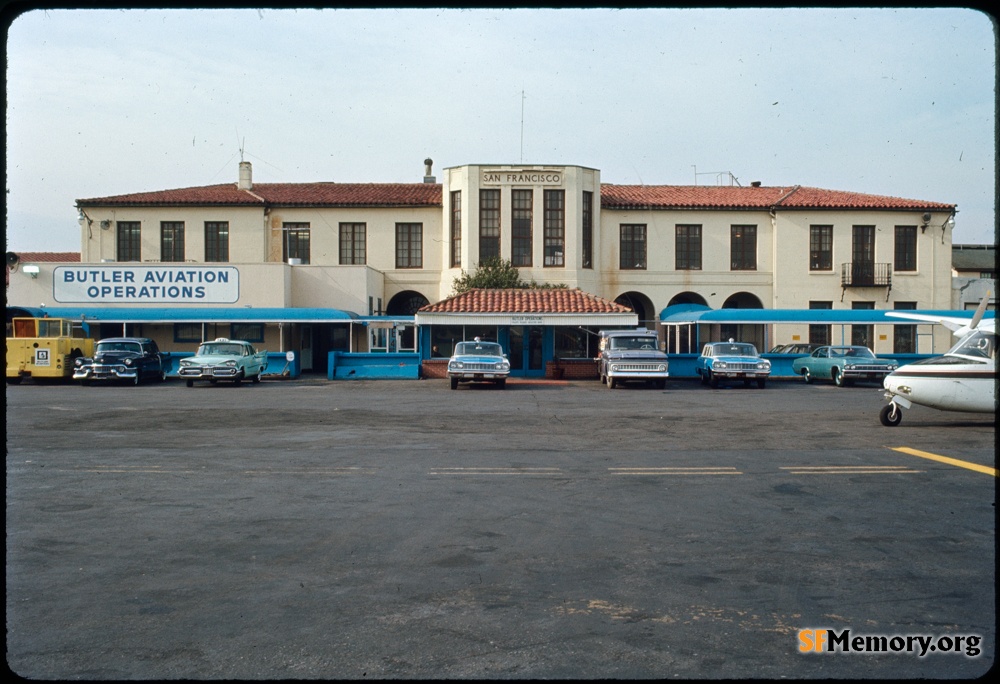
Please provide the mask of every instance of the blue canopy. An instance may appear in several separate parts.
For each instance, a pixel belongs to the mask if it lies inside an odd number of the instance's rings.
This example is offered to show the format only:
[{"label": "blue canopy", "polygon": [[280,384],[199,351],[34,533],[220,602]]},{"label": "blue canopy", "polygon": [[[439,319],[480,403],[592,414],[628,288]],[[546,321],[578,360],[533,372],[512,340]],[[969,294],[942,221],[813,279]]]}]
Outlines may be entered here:
[{"label": "blue canopy", "polygon": [[[947,310],[894,310],[846,309],[752,309],[734,308],[714,309],[700,304],[678,304],[664,308],[660,314],[660,323],[666,325],[718,324],[784,324],[907,325],[921,324],[917,321],[887,316],[889,312],[906,313],[957,318],[972,318],[975,311]],[[995,312],[987,311],[984,318],[995,318]]]},{"label": "blue canopy", "polygon": [[8,317],[12,309],[16,309],[19,315],[38,317],[44,316],[99,323],[240,323],[244,322],[261,323],[283,322],[292,323],[323,323],[356,321],[359,317],[353,313],[335,309],[319,308],[196,307],[94,307],[78,306],[55,306],[42,308],[8,307]]}]

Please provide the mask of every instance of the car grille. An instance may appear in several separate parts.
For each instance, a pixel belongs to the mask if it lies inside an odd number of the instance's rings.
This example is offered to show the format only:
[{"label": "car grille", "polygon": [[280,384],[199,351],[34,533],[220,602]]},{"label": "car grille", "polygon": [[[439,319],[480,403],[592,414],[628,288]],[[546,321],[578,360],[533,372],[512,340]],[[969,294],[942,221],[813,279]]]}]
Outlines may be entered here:
[{"label": "car grille", "polygon": [[660,363],[614,363],[614,370],[617,372],[660,372]]},{"label": "car grille", "polygon": [[854,367],[846,372],[869,373],[879,372],[886,373],[890,371],[884,366],[878,365],[855,365]]},{"label": "car grille", "polygon": [[492,372],[498,370],[496,363],[474,363],[464,362],[463,367],[458,370],[480,372]]},{"label": "car grille", "polygon": [[122,373],[126,372],[126,367],[122,365],[94,365],[92,368],[92,373],[95,378],[103,378],[112,377],[113,373]]},{"label": "car grille", "polygon": [[753,371],[757,370],[757,366],[756,362],[726,362],[726,368],[723,370],[730,371],[738,371],[740,372]]}]

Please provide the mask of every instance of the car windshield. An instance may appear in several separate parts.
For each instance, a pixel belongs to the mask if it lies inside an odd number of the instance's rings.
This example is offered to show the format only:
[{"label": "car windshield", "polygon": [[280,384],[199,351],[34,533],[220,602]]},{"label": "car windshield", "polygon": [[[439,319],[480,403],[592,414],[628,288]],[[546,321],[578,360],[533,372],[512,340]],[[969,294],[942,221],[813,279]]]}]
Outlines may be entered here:
[{"label": "car windshield", "polygon": [[200,345],[198,352],[199,355],[217,355],[240,356],[244,355],[244,346],[230,343],[211,343]]},{"label": "car windshield", "polygon": [[988,332],[975,331],[962,339],[946,353],[985,358],[994,358],[996,351],[997,334]]},{"label": "car windshield", "polygon": [[874,354],[867,347],[840,347],[840,348],[831,348],[831,357],[858,358],[871,359],[875,358]]},{"label": "car windshield", "polygon": [[618,350],[630,350],[653,349],[657,348],[655,340],[648,336],[641,336],[625,337],[610,337],[611,349]]},{"label": "car windshield", "polygon": [[141,354],[142,350],[140,343],[130,342],[99,342],[97,346],[96,353],[123,352],[129,352],[139,354]]},{"label": "car windshield", "polygon": [[462,342],[457,345],[456,351],[456,355],[477,355],[502,356],[502,348],[498,343],[482,342]]},{"label": "car windshield", "polygon": [[715,346],[714,356],[744,356],[755,357],[758,355],[755,347],[750,344],[724,344]]}]

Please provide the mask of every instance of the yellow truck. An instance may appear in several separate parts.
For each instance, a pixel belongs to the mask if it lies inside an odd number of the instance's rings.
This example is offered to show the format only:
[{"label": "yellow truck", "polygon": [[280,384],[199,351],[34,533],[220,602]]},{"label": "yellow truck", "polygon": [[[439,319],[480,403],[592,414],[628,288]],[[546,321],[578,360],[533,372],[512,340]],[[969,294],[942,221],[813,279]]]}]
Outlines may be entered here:
[{"label": "yellow truck", "polygon": [[72,320],[57,318],[16,318],[10,319],[6,341],[6,380],[8,384],[18,384],[26,377],[38,379],[62,379],[71,378],[74,371],[74,359],[80,356],[93,356],[94,339],[74,335],[82,330],[75,329]]}]

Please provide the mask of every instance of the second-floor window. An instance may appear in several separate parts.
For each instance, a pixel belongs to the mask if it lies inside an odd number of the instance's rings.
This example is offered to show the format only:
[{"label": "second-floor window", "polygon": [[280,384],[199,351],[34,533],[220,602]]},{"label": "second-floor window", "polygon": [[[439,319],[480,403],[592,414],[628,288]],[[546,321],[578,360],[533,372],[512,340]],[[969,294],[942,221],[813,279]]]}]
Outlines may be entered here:
[{"label": "second-floor window", "polygon": [[893,266],[893,271],[917,271],[916,255],[917,241],[917,225],[908,226],[896,225],[895,230],[894,263]]},{"label": "second-floor window", "polygon": [[205,222],[205,262],[229,262],[229,222],[215,222]]},{"label": "second-floor window", "polygon": [[407,268],[422,268],[422,223],[396,223],[396,268],[400,269]]},{"label": "second-floor window", "polygon": [[702,270],[702,225],[686,225],[680,224],[675,226],[675,270]]},{"label": "second-floor window", "polygon": [[757,270],[757,265],[757,237],[755,225],[732,225],[731,230],[731,270]]},{"label": "second-floor window", "polygon": [[339,262],[342,265],[366,265],[366,223],[339,223],[340,237]]},{"label": "second-floor window", "polygon": [[451,234],[450,238],[451,246],[451,258],[450,263],[452,267],[461,267],[462,216],[461,191],[451,191]]},{"label": "second-floor window", "polygon": [[141,261],[141,222],[123,221],[117,222],[117,260],[122,262],[129,261]]},{"label": "second-floor window", "polygon": [[582,268],[589,269],[593,269],[593,193],[585,190],[582,194]]},{"label": "second-floor window", "polygon": [[543,244],[544,252],[544,266],[564,266],[565,242],[565,190],[544,190]]},{"label": "second-floor window", "polygon": [[283,224],[283,261],[287,262],[290,259],[300,259],[302,264],[310,264],[310,223],[293,223],[287,222]]},{"label": "second-floor window", "polygon": [[533,194],[532,190],[520,189],[513,189],[511,193],[511,262],[514,267],[532,266],[532,212]]},{"label": "second-floor window", "polygon": [[480,189],[479,230],[479,262],[482,263],[488,259],[500,257],[500,189]]},{"label": "second-floor window", "polygon": [[811,271],[829,271],[833,269],[832,252],[832,243],[833,225],[810,225],[810,256],[809,267]]},{"label": "second-floor window", "polygon": [[160,258],[161,262],[183,262],[185,258],[184,229],[184,222],[161,222],[161,253]]},{"label": "second-floor window", "polygon": [[[821,345],[827,345],[831,344],[831,326],[827,324],[809,324],[809,343]],[[816,310],[831,310],[833,305],[833,301],[809,301],[809,309]]]},{"label": "second-floor window", "polygon": [[620,224],[620,270],[646,270],[646,224]]}]

